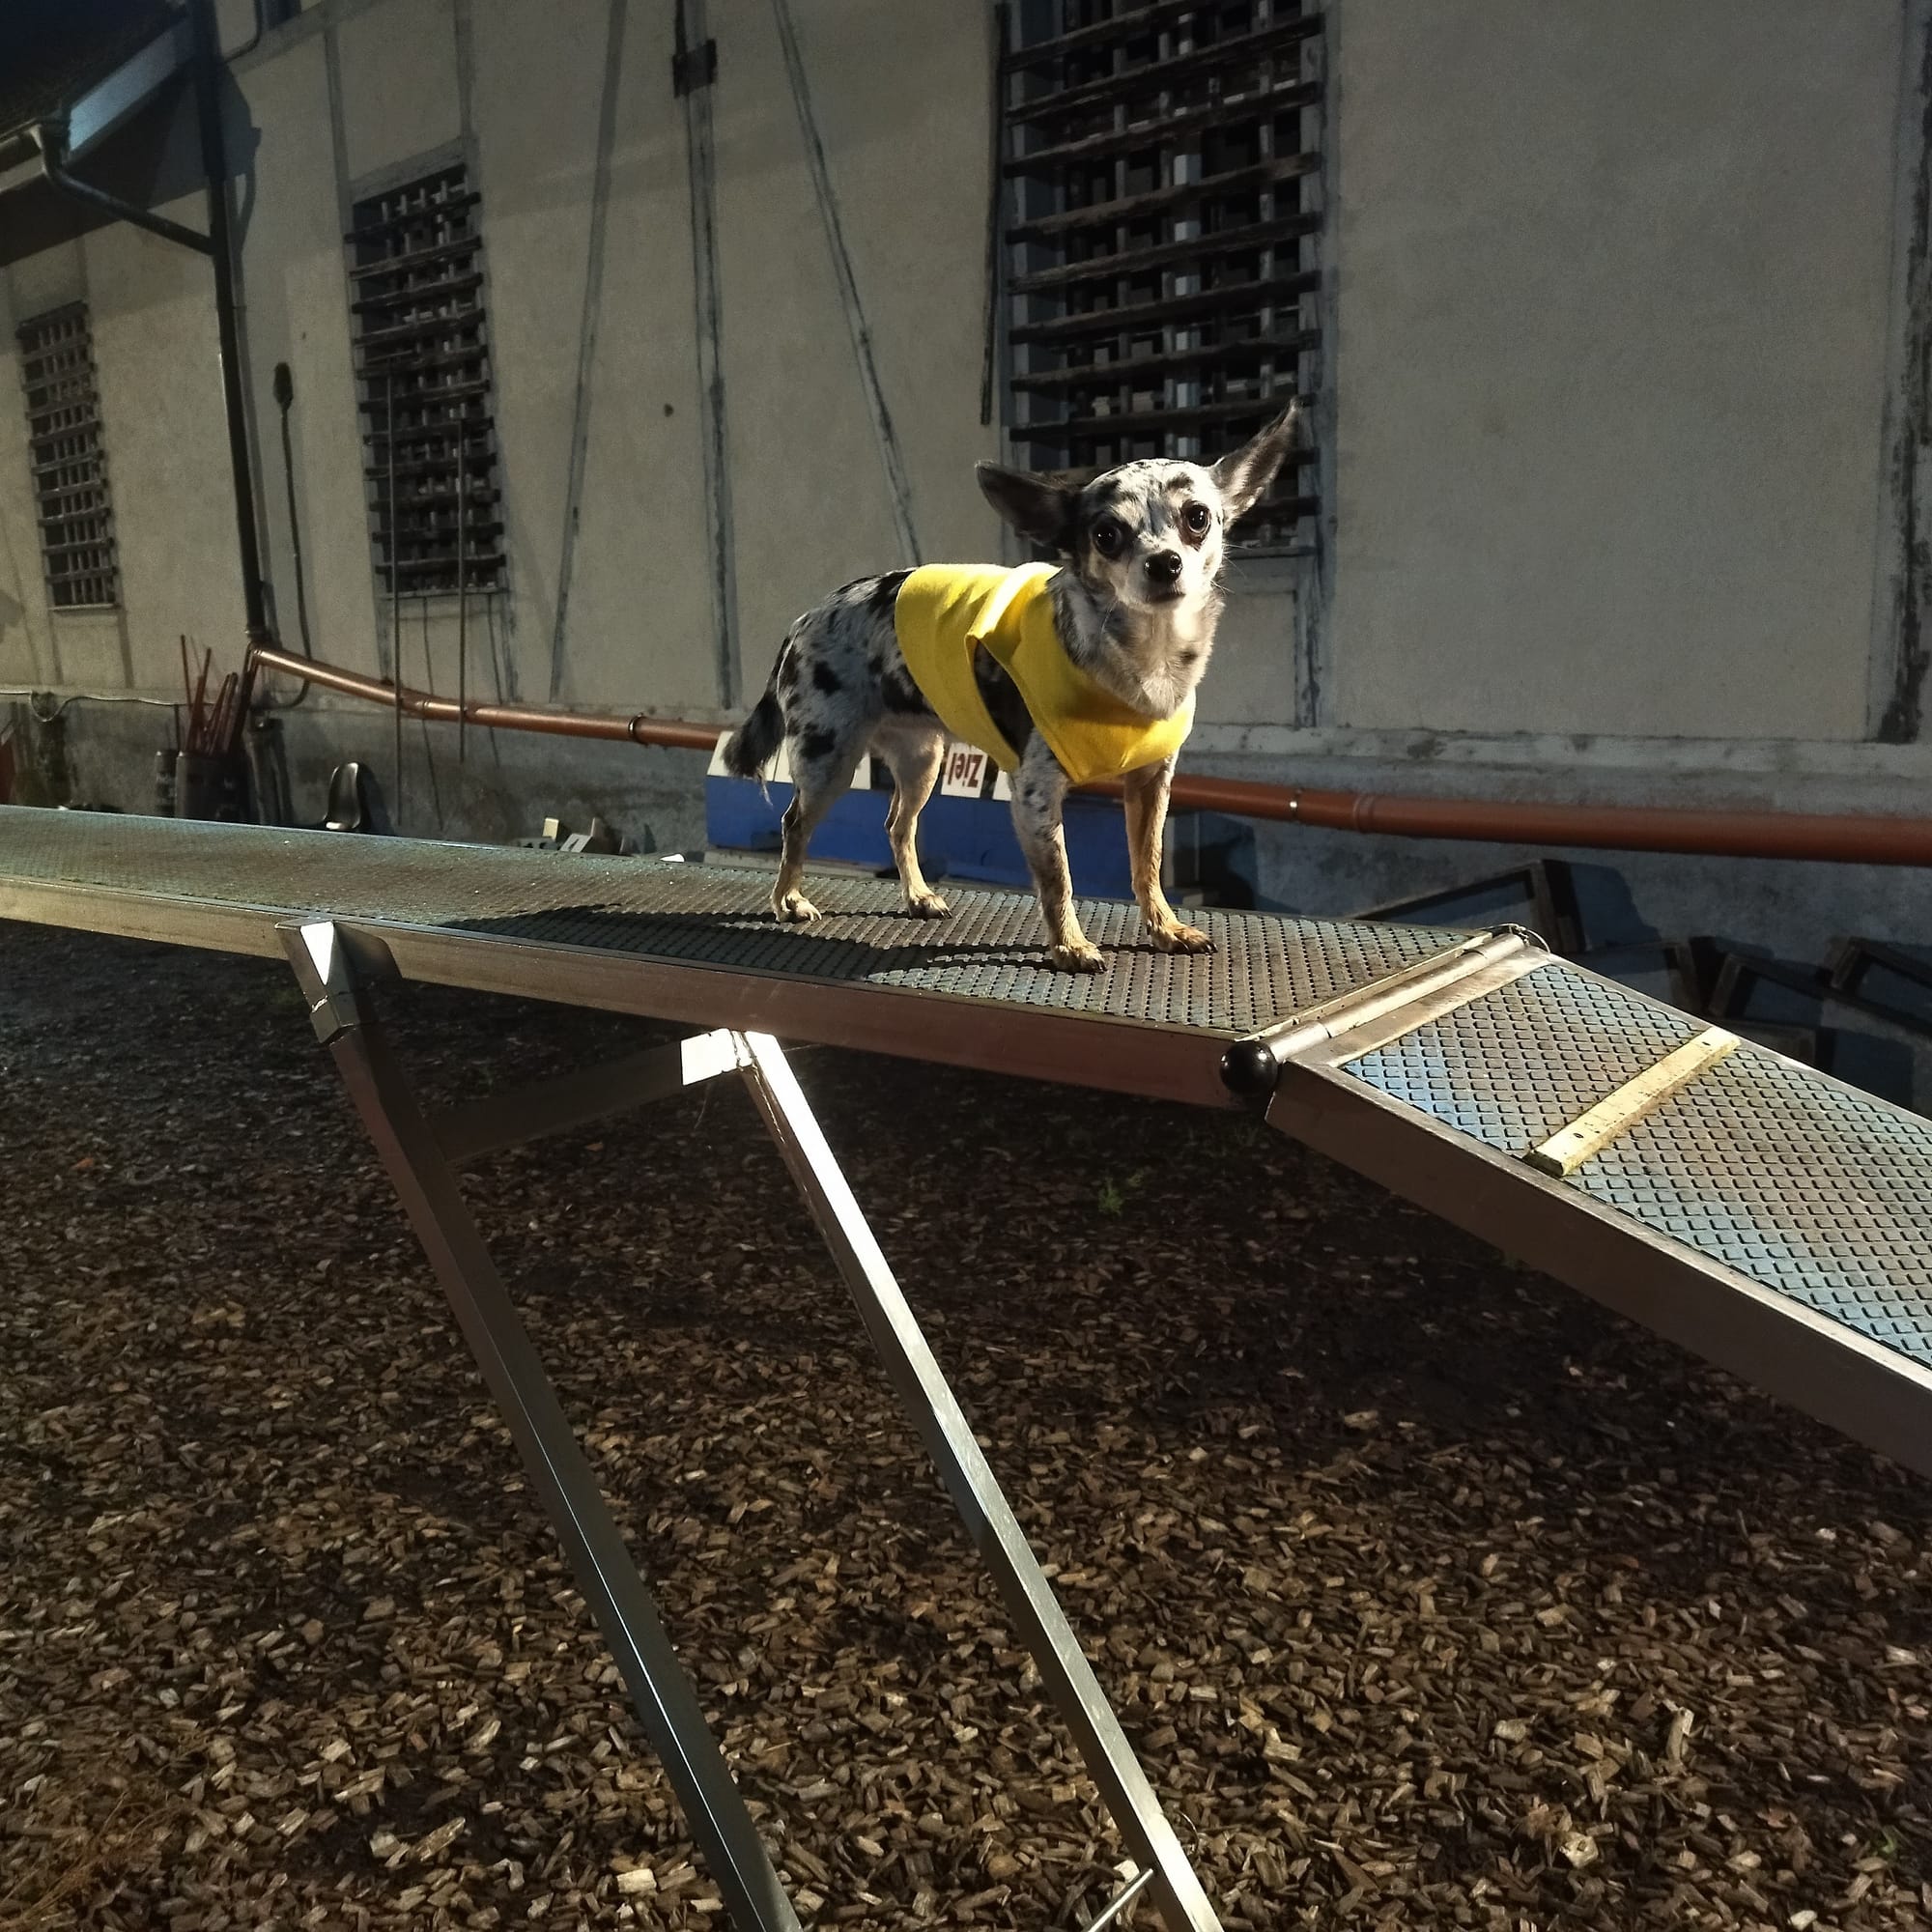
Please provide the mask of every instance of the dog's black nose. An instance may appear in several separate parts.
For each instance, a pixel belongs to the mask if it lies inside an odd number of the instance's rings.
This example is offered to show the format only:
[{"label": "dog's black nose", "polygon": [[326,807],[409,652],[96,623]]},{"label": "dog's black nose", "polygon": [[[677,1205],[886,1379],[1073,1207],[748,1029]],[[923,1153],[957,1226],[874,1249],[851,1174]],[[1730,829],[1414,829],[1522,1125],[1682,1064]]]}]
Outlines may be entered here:
[{"label": "dog's black nose", "polygon": [[1181,571],[1182,561],[1180,554],[1175,550],[1164,550],[1150,554],[1145,561],[1146,574],[1153,582],[1171,585],[1177,582]]}]

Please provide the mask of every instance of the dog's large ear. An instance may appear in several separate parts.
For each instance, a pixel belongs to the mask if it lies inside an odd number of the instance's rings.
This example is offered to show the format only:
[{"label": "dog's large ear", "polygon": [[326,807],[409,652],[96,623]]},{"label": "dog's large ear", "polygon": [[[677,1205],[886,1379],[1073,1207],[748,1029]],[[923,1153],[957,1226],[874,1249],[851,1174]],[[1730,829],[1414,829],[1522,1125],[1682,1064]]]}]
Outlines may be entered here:
[{"label": "dog's large ear", "polygon": [[1225,522],[1231,525],[1247,512],[1267,490],[1295,442],[1301,412],[1298,399],[1291,403],[1285,412],[1245,445],[1214,464],[1211,473],[1221,496]]},{"label": "dog's large ear", "polygon": [[1071,529],[1077,492],[1046,478],[983,462],[976,465],[976,477],[985,497],[1001,519],[1023,536],[1043,547],[1064,553],[1071,550]]}]

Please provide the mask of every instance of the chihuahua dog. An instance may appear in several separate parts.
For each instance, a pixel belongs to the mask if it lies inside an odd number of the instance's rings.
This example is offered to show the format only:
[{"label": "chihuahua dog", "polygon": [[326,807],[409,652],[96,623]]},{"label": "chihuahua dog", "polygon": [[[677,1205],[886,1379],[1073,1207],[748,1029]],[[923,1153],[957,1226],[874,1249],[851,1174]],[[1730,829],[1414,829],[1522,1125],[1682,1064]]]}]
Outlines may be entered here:
[{"label": "chihuahua dog", "polygon": [[[801,889],[809,839],[826,810],[851,783],[862,754],[877,753],[894,779],[887,833],[910,914],[941,918],[949,908],[923,877],[916,846],[917,820],[941,772],[950,724],[934,703],[935,680],[906,634],[906,610],[934,579],[943,602],[952,578],[981,584],[1022,579],[1051,635],[1039,648],[1064,653],[1053,682],[1075,693],[1074,710],[1105,713],[1121,743],[1147,749],[1120,755],[1133,887],[1153,946],[1165,952],[1209,952],[1209,937],[1177,918],[1160,887],[1161,840],[1173,770],[1215,637],[1227,531],[1265,492],[1295,440],[1299,407],[1293,405],[1251,441],[1209,467],[1179,460],[1134,460],[1080,483],[980,464],[976,472],[981,491],[1005,523],[1062,559],[1058,569],[899,572],[853,581],[790,625],[760,700],[724,748],[725,768],[742,778],[758,774],[784,744],[796,793],[783,815],[781,862],[770,903],[779,920],[804,922],[819,916]],[[1010,765],[1013,819],[1046,925],[1052,964],[1065,971],[1098,973],[1105,962],[1077,921],[1062,829],[1063,799],[1079,778],[1047,741],[1069,742],[1036,716],[1038,687],[960,620],[955,629],[971,663],[960,673],[998,763]]]}]

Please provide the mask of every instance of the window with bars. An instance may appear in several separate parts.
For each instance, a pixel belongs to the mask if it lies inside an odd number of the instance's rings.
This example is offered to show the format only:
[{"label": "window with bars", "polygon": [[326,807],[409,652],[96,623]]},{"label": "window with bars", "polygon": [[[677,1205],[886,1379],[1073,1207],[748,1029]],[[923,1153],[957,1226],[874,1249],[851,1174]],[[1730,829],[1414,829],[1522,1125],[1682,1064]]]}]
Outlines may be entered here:
[{"label": "window with bars", "polygon": [[[1306,386],[1317,343],[1320,84],[1312,52],[1321,15],[1300,0],[1021,0],[1000,79],[1001,163],[1009,187],[1003,228],[1007,335],[1010,354],[1009,425],[1017,459],[1038,469],[1094,470],[1145,455],[1211,460],[1254,433]],[[1236,533],[1244,550],[1286,550],[1300,518],[1314,512],[1315,452],[1305,445]]]},{"label": "window with bars", "polygon": [[502,588],[505,569],[477,203],[463,165],[457,162],[356,202],[349,238],[357,372],[374,563],[384,586],[409,597]]},{"label": "window with bars", "polygon": [[118,573],[90,327],[85,304],[74,303],[25,322],[17,332],[28,425],[29,450],[47,591],[53,609],[113,607],[118,601]]}]

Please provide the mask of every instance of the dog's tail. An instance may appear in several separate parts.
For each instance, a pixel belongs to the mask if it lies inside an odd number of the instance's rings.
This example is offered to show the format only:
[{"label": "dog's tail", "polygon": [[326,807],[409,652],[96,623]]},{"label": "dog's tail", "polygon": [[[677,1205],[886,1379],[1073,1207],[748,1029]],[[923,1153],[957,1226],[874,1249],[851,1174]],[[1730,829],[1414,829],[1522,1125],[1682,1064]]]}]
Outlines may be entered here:
[{"label": "dog's tail", "polygon": [[739,778],[751,778],[759,774],[769,763],[784,738],[784,717],[777,695],[775,673],[753,709],[726,741],[722,756],[726,771]]}]

